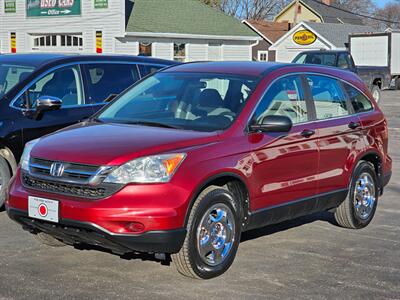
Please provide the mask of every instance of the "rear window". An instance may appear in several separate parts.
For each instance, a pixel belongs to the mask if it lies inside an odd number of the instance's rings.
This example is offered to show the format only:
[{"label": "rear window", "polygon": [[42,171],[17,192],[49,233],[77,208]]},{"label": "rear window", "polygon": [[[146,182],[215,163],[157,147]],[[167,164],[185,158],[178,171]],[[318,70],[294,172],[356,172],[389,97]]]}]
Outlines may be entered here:
[{"label": "rear window", "polygon": [[293,61],[293,63],[302,64],[315,64],[320,65],[335,66],[336,59],[336,55],[335,54],[323,53],[305,53],[297,56]]},{"label": "rear window", "polygon": [[369,111],[373,109],[373,106],[370,100],[358,90],[355,88],[347,84],[344,84],[345,89],[350,99],[355,112],[357,113],[362,112]]}]

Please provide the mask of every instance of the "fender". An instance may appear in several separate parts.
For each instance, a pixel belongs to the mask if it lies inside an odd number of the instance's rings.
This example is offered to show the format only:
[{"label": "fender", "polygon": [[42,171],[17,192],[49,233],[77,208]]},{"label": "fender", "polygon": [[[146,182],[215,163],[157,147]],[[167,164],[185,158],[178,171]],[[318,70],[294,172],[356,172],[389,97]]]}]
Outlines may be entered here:
[{"label": "fender", "polygon": [[[246,183],[244,179],[238,174],[234,172],[222,172],[209,177],[198,185],[195,190],[190,199],[190,200],[185,216],[184,227],[185,225],[186,228],[190,213],[194,203],[198,196],[202,191],[205,188],[212,182],[220,178],[228,177],[232,177],[236,179],[242,183],[246,188],[248,190],[247,184]],[[245,215],[248,215],[249,209],[249,204],[247,204],[247,212],[245,212]],[[249,196],[249,202],[250,200],[250,194]]]}]

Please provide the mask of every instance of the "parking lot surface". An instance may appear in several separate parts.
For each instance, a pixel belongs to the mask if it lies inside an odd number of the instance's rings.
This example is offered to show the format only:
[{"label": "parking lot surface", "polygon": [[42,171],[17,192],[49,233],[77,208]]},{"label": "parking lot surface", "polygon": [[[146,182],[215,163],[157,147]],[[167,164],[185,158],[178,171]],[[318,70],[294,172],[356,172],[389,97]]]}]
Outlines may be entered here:
[{"label": "parking lot surface", "polygon": [[208,299],[212,298],[229,299],[271,299],[294,298],[299,299],[324,298],[357,299],[361,298],[390,299],[400,299],[400,91],[384,91],[381,105],[389,121],[390,135],[390,153],[393,159],[393,177],[378,205],[377,212],[373,221],[367,228],[358,231],[340,228],[334,225],[333,216],[329,213],[317,214],[253,231],[244,234],[235,262],[227,273],[216,279],[205,281],[187,279],[176,272],[173,263],[168,266],[156,261],[150,256],[131,256],[122,258],[96,249],[76,249],[70,246],[59,248],[49,248],[40,244],[30,235],[9,219],[4,211],[0,213],[0,299],[178,299]]}]

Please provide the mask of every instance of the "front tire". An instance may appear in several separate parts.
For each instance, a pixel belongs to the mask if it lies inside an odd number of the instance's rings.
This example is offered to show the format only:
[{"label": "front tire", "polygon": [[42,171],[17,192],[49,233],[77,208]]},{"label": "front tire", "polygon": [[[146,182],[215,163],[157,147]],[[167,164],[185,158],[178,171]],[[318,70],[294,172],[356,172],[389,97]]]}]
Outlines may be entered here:
[{"label": "front tire", "polygon": [[11,174],[9,166],[7,162],[4,158],[0,156],[0,208],[3,207],[6,197],[6,192],[7,186],[11,178]]},{"label": "front tire", "polygon": [[237,200],[233,194],[227,190],[216,186],[212,186],[205,189],[197,198],[191,210],[187,226],[187,235],[183,245],[179,253],[171,255],[178,271],[185,276],[200,279],[208,279],[216,277],[227,271],[233,262],[239,245],[241,232],[240,207]]},{"label": "front tire", "polygon": [[396,90],[400,90],[400,77],[399,77],[395,79],[395,88]]},{"label": "front tire", "polygon": [[371,221],[375,213],[377,205],[379,192],[377,176],[374,167],[371,163],[362,160],[356,167],[353,174],[347,198],[335,211],[335,218],[338,224],[343,227],[353,229],[360,229],[366,227]]}]

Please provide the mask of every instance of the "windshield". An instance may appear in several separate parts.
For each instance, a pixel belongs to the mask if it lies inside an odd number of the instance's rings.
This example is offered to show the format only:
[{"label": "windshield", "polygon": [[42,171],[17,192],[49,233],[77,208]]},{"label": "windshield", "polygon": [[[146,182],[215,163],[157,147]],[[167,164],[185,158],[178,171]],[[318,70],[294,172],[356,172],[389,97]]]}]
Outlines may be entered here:
[{"label": "windshield", "polygon": [[0,98],[4,95],[9,91],[18,83],[27,77],[30,73],[34,71],[34,68],[29,66],[16,65],[0,64]]},{"label": "windshield", "polygon": [[293,63],[302,64],[314,64],[331,66],[335,66],[336,58],[336,54],[320,53],[302,53],[304,54],[299,54],[293,61]]},{"label": "windshield", "polygon": [[223,130],[229,127],[240,113],[258,82],[253,78],[214,74],[173,73],[166,72],[156,74],[146,79],[129,90],[99,115],[98,120],[104,122],[122,123],[175,128],[200,131],[212,131]]}]

